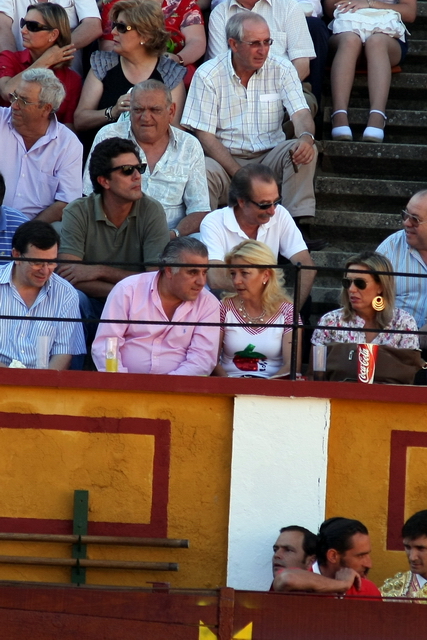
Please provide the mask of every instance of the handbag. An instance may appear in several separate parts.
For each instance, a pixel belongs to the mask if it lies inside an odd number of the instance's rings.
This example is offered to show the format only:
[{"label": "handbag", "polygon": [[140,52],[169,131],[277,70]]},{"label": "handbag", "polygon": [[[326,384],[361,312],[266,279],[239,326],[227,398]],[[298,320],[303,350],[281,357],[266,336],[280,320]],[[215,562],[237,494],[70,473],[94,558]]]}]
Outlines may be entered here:
[{"label": "handbag", "polygon": [[[402,349],[385,345],[379,345],[375,369],[374,383],[401,384],[413,384],[416,372],[423,368],[427,368],[427,363],[422,359],[420,350]],[[357,343],[331,343],[328,347],[326,378],[331,381],[357,381]]]},{"label": "handbag", "polygon": [[337,8],[334,12],[334,20],[327,26],[333,31],[333,35],[349,31],[358,34],[363,43],[374,33],[383,33],[395,38],[405,41],[405,32],[410,33],[402,21],[400,13],[390,9],[385,9],[363,8],[353,12],[349,11],[343,12]]}]

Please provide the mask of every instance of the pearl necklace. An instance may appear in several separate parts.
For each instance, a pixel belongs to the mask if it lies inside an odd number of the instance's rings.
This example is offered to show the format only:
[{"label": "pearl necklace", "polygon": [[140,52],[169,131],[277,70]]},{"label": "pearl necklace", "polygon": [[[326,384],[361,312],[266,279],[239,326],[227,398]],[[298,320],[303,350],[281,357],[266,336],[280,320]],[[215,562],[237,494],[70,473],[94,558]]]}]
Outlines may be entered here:
[{"label": "pearl necklace", "polygon": [[240,299],[240,306],[238,310],[241,316],[246,320],[248,324],[257,323],[262,323],[267,312],[265,308],[262,309],[262,313],[259,316],[255,317],[250,316],[247,311],[244,304],[243,300]]}]

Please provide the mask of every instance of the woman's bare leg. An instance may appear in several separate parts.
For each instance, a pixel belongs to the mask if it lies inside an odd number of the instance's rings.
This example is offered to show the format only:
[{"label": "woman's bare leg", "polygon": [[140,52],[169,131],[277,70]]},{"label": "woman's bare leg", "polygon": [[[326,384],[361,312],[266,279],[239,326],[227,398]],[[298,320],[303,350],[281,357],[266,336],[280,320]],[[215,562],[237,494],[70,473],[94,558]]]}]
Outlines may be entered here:
[{"label": "woman's bare leg", "polygon": [[[347,110],[354,79],[356,63],[362,49],[362,42],[358,35],[351,32],[344,32],[344,33],[333,35],[330,39],[331,46],[336,49],[331,69],[331,88],[332,94],[333,112],[340,110]],[[334,126],[339,126],[348,125],[348,120],[347,115],[343,113],[339,113],[334,118]]]},{"label": "woman's bare leg", "polygon": [[[368,85],[370,104],[370,110],[377,110],[385,113],[386,106],[391,82],[391,67],[399,63],[401,56],[401,49],[397,40],[385,34],[374,34],[368,38],[365,44],[365,52],[367,60],[368,78]],[[383,128],[385,123],[384,119],[379,113],[371,113],[368,122],[368,126]]]}]

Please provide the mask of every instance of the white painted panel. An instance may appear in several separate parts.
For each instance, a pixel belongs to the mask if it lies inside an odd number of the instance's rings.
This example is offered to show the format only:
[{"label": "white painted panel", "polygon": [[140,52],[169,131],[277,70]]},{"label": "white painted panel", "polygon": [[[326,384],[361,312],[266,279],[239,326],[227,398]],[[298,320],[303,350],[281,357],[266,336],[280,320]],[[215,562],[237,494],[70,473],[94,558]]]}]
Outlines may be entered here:
[{"label": "white painted panel", "polygon": [[278,398],[247,396],[237,396],[235,400],[229,530],[228,586],[238,589],[267,590],[271,582],[271,568],[272,548],[281,527],[293,524],[305,526],[316,533],[319,525],[324,519],[326,487],[327,448],[330,414],[330,402],[326,399],[294,398]]}]

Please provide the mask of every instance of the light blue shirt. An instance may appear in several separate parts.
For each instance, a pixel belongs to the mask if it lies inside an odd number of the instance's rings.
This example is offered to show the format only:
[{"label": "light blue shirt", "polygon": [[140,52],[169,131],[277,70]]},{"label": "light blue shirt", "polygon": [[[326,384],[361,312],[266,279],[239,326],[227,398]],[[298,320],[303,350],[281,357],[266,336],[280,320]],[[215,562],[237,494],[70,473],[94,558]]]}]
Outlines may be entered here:
[{"label": "light blue shirt", "polygon": [[414,273],[414,276],[396,276],[396,306],[405,310],[414,317],[420,329],[427,321],[427,277],[417,277],[416,274],[427,276],[427,266],[417,250],[409,246],[406,240],[406,235],[404,229],[391,235],[378,246],[377,251],[387,257],[392,264],[394,272]]},{"label": "light blue shirt", "polygon": [[11,257],[12,241],[13,235],[18,227],[22,224],[28,221],[28,218],[21,212],[5,206],[0,206],[0,264],[7,264],[11,261],[2,260],[2,256]]},{"label": "light blue shirt", "polygon": [[65,280],[54,273],[40,290],[36,299],[30,309],[26,305],[12,281],[12,270],[15,263],[11,263],[0,267],[0,302],[1,316],[19,316],[23,319],[6,320],[0,317],[0,361],[7,365],[14,359],[20,360],[27,368],[36,368],[37,336],[49,336],[51,340],[49,357],[60,354],[76,355],[86,353],[82,323],[66,322],[46,320],[37,321],[31,320],[27,321],[23,318],[80,318],[77,290]]}]

